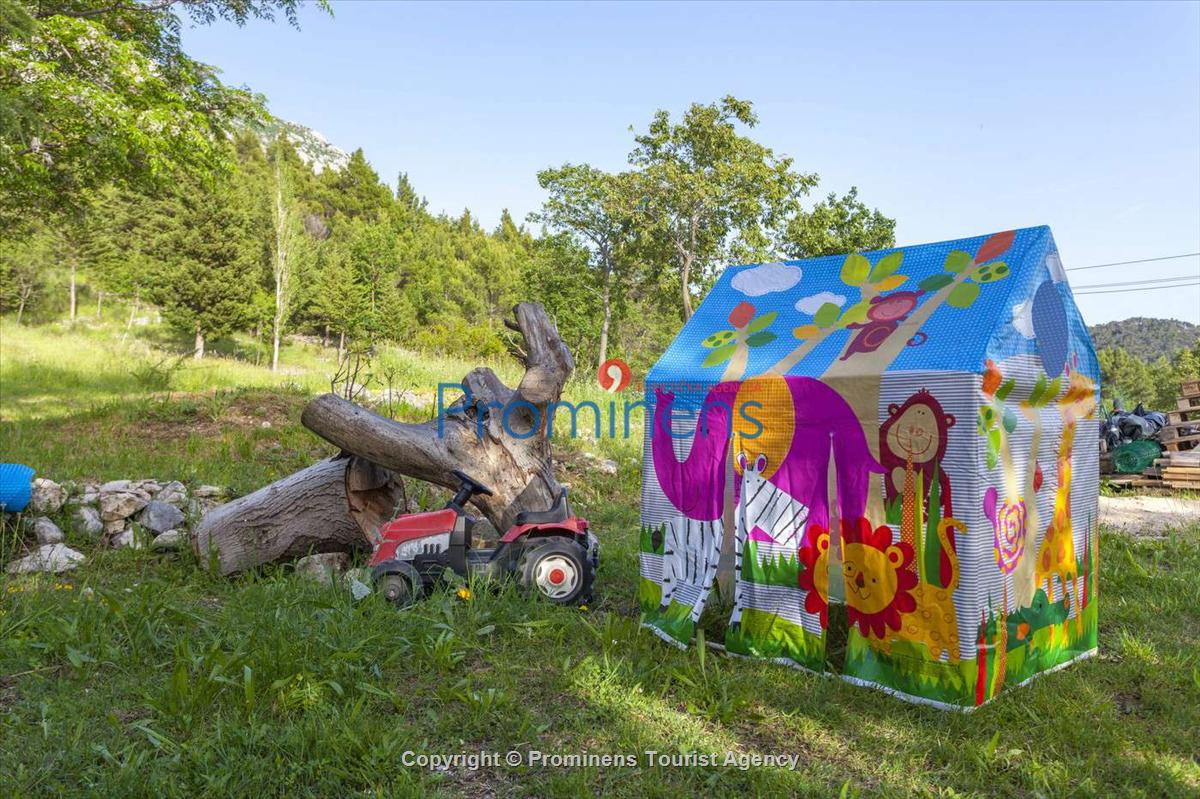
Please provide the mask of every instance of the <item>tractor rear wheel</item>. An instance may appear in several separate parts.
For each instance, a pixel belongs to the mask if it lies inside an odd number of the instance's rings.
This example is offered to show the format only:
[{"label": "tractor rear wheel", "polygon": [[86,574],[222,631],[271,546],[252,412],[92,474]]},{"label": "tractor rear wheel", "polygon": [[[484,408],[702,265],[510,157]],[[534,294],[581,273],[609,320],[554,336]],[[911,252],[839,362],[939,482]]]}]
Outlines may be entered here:
[{"label": "tractor rear wheel", "polygon": [[584,547],[563,537],[530,544],[521,559],[518,569],[520,583],[524,589],[557,604],[575,604],[590,600],[595,574],[593,566]]}]

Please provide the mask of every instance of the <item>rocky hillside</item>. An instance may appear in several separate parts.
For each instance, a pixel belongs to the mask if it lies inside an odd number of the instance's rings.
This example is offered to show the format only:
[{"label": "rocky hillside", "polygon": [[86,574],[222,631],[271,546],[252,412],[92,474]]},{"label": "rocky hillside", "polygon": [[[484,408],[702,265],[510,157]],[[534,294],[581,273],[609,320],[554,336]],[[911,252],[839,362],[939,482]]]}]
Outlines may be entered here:
[{"label": "rocky hillside", "polygon": [[327,169],[337,170],[345,166],[350,160],[349,154],[332,144],[320,133],[299,124],[276,118],[266,124],[261,133],[265,142],[275,138],[281,131],[285,133],[302,159],[318,173]]},{"label": "rocky hillside", "polygon": [[1193,347],[1200,339],[1200,326],[1179,320],[1137,317],[1090,326],[1089,330],[1097,350],[1119,346],[1141,360],[1152,361],[1163,355],[1171,356],[1181,349]]}]

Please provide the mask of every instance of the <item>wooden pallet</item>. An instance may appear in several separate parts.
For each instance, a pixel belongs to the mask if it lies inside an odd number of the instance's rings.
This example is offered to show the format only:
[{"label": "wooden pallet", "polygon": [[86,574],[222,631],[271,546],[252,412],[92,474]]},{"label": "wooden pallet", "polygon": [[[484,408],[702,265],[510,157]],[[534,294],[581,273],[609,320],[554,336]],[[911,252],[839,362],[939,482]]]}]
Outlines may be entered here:
[{"label": "wooden pallet", "polygon": [[1163,487],[1164,483],[1160,479],[1136,475],[1113,475],[1106,478],[1109,484],[1116,487]]},{"label": "wooden pallet", "polygon": [[1181,383],[1181,394],[1186,397],[1200,396],[1200,380],[1189,380]]},{"label": "wooden pallet", "polygon": [[1158,438],[1168,452],[1179,452],[1192,449],[1200,439],[1200,433],[1194,432],[1196,428],[1200,428],[1200,419],[1182,419],[1180,417],[1189,411],[1172,410],[1168,416],[1170,420],[1158,435]]},{"label": "wooden pallet", "polygon": [[1115,475],[1107,478],[1110,485],[1118,487],[1148,487],[1187,490],[1200,490],[1200,449],[1187,452],[1165,452],[1162,457],[1155,459],[1149,467],[1140,475]]},{"label": "wooden pallet", "polygon": [[1168,411],[1167,415],[1170,423],[1175,424],[1187,422],[1194,426],[1200,425],[1200,406],[1194,408],[1180,409]]},{"label": "wooden pallet", "polygon": [[1195,410],[1200,410],[1200,395],[1195,396],[1183,396],[1177,398],[1177,408],[1182,411]]}]

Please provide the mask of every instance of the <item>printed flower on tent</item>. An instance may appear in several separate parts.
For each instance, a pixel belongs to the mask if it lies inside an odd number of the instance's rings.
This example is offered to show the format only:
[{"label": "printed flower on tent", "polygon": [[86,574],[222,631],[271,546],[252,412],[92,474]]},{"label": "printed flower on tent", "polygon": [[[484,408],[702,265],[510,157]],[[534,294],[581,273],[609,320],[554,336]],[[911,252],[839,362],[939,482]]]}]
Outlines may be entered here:
[{"label": "printed flower on tent", "polygon": [[1024,551],[1026,534],[1026,503],[1020,498],[998,502],[998,491],[993,487],[989,487],[985,493],[984,512],[992,523],[994,534],[994,552],[997,564],[1005,575],[1013,572]]},{"label": "printed flower on tent", "polygon": [[1001,385],[1003,377],[999,368],[995,362],[990,358],[986,360],[986,367],[982,384],[982,390],[987,396],[992,396]]},{"label": "printed flower on tent", "polygon": [[715,366],[726,362],[732,358],[739,345],[755,348],[767,345],[776,340],[776,335],[767,329],[779,314],[775,311],[770,311],[755,317],[756,307],[751,303],[743,300],[729,313],[728,320],[734,329],[719,330],[710,334],[701,342],[703,346],[711,350],[702,363],[703,367]]},{"label": "printed flower on tent", "polygon": [[830,539],[828,527],[812,523],[805,534],[798,558],[803,567],[798,576],[798,587],[806,592],[804,610],[808,613],[819,617],[821,627],[826,629],[828,622],[828,587],[829,571],[827,555]]},{"label": "printed flower on tent", "polygon": [[798,284],[802,277],[802,271],[799,266],[777,263],[768,263],[744,269],[736,274],[731,281],[732,288],[748,296],[755,297],[776,292],[789,290]]}]

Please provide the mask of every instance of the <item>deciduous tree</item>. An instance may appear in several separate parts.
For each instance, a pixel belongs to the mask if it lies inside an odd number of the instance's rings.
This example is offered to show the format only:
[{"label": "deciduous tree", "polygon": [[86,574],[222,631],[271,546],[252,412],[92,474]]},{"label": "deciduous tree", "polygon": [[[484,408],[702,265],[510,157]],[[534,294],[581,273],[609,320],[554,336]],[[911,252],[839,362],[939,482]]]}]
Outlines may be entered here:
[{"label": "deciduous tree", "polygon": [[298,0],[18,0],[2,0],[0,12],[0,216],[21,216],[30,210],[55,211],[76,207],[86,192],[114,182],[136,186],[160,185],[179,169],[205,175],[227,164],[226,135],[235,121],[262,117],[263,101],[244,90],[228,88],[216,78],[216,70],[187,56],[180,47],[178,9],[194,23],[205,24],[219,18],[242,24],[249,18],[271,18],[280,11],[295,25]]},{"label": "deciduous tree", "polygon": [[750,102],[727,96],[714,104],[693,104],[676,123],[665,110],[657,111],[646,132],[635,137],[636,144],[629,161],[639,168],[646,217],[676,270],[683,319],[692,316],[694,288],[705,286],[732,251],[749,258],[772,251],[776,232],[796,210],[799,196],[817,183],[816,175],[795,173],[792,158],[776,156],[772,150],[740,132],[754,127],[758,121]]},{"label": "deciduous tree", "polygon": [[877,250],[894,246],[895,220],[884,215],[877,209],[870,209],[858,199],[857,187],[852,187],[848,193],[841,197],[832,192],[809,211],[800,211],[788,222],[784,233],[783,250],[789,258],[802,258]]}]

